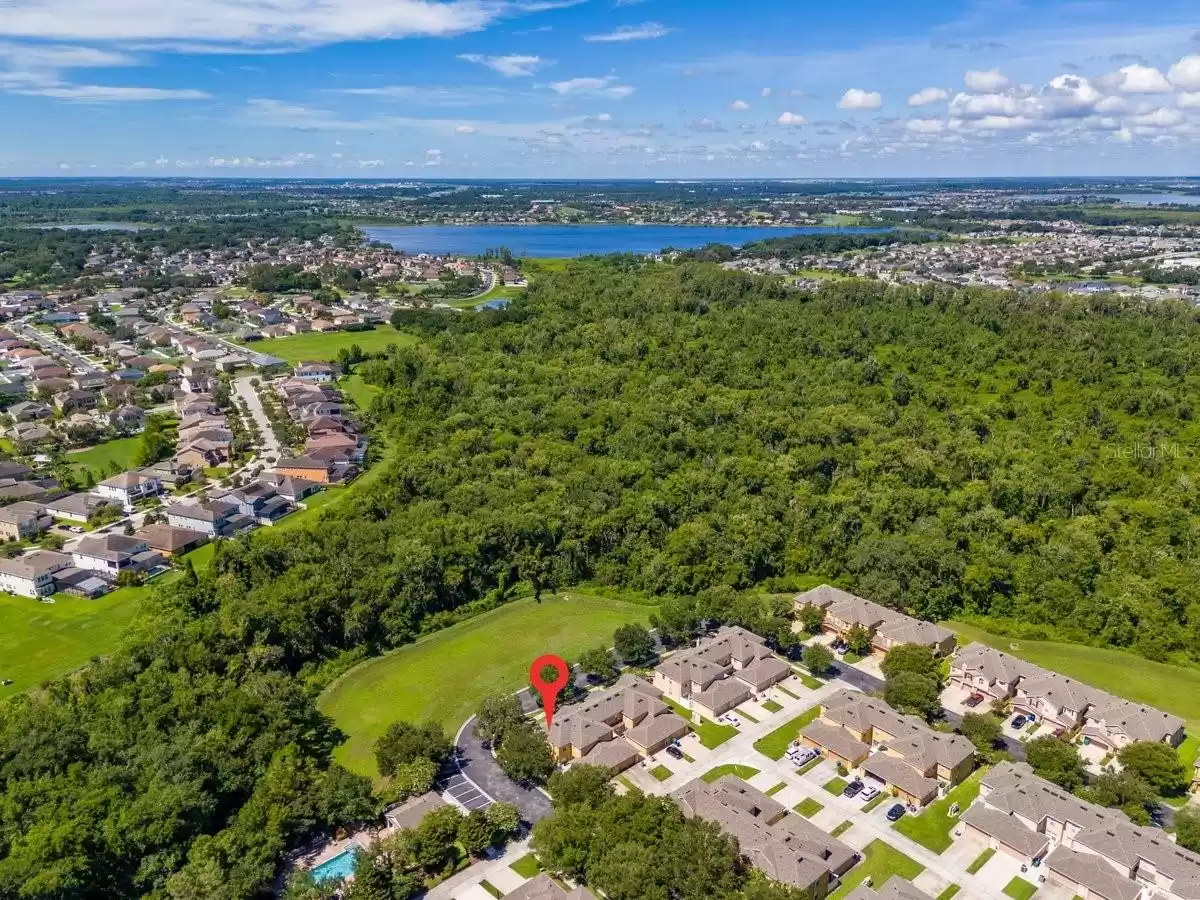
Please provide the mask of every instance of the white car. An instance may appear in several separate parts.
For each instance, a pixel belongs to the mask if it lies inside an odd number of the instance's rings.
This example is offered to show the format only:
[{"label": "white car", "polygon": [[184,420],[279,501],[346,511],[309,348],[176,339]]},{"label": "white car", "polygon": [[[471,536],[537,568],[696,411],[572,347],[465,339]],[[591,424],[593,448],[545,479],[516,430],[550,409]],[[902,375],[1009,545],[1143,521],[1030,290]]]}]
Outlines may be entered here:
[{"label": "white car", "polygon": [[880,793],[880,789],[872,786],[867,786],[858,794],[858,799],[864,801],[870,801],[877,797]]}]

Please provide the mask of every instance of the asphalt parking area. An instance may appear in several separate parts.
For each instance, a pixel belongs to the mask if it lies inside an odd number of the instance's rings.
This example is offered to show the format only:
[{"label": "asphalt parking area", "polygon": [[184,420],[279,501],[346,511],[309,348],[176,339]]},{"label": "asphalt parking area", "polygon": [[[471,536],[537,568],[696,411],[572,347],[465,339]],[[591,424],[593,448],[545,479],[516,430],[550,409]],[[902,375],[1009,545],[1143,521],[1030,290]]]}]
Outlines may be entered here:
[{"label": "asphalt parking area", "polygon": [[440,789],[456,802],[468,810],[484,809],[492,803],[492,799],[461,774],[456,773],[442,779],[439,785]]}]

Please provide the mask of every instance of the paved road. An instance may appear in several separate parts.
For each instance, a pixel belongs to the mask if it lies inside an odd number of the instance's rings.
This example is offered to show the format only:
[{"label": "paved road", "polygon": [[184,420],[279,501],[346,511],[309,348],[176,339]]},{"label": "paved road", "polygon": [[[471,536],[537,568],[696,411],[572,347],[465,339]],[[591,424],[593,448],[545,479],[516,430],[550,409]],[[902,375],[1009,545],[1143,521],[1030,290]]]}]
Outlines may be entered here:
[{"label": "paved road", "polygon": [[475,733],[475,716],[471,717],[460,731],[456,739],[457,753],[457,764],[460,772],[493,800],[512,803],[520,809],[523,820],[532,824],[549,815],[551,810],[549,798],[539,790],[522,787],[509,779]]},{"label": "paved road", "polygon": [[274,455],[277,460],[282,454],[282,447],[275,435],[274,431],[262,405],[261,400],[250,381],[256,376],[245,376],[234,381],[234,390],[238,397],[246,402],[248,408],[261,434],[261,445],[267,455]]},{"label": "paved road", "polygon": [[80,353],[56,337],[35,328],[25,322],[13,322],[10,327],[21,337],[36,344],[49,355],[58,357],[86,374],[98,374],[102,371],[94,365]]}]

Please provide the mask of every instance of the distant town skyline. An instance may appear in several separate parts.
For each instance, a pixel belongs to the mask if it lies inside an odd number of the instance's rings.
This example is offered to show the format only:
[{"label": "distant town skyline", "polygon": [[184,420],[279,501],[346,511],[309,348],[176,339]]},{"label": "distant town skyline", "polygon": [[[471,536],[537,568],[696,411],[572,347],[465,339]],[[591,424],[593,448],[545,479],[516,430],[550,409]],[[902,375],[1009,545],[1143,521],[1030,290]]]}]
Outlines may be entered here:
[{"label": "distant town skyline", "polygon": [[0,148],[0,176],[216,176],[339,178],[760,178],[1189,175],[1200,161],[1200,16],[1193,2],[1024,2],[1013,0],[802,5],[792,0],[759,0],[738,4],[708,0],[414,0],[227,3],[223,0],[116,0],[101,5],[74,0],[10,0],[0,21],[0,115],[7,124]]}]

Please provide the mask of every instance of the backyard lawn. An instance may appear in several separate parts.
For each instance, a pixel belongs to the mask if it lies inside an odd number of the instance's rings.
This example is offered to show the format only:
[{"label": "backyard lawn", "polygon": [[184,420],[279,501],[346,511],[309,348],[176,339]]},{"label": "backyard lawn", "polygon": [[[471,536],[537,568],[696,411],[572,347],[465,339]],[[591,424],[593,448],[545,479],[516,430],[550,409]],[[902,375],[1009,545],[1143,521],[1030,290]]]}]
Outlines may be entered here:
[{"label": "backyard lawn", "polygon": [[964,639],[982,643],[1130,700],[1155,706],[1187,720],[1190,729],[1200,730],[1200,667],[1191,668],[1154,662],[1134,654],[1118,650],[1057,642],[1028,640],[995,635],[974,626],[952,621],[944,624]]},{"label": "backyard lawn", "polygon": [[747,780],[757,774],[759,770],[749,766],[734,764],[726,764],[715,767],[701,776],[702,780],[707,783],[711,783],[726,775],[732,775],[742,779]]},{"label": "backyard lawn", "polygon": [[814,721],[820,715],[820,708],[815,706],[767,734],[754,743],[754,749],[772,759],[778,760],[783,757],[792,741],[796,739],[801,729]]},{"label": "backyard lawn", "polygon": [[114,464],[122,471],[132,468],[134,458],[142,440],[140,436],[136,436],[109,441],[76,453],[67,453],[67,459],[78,475],[83,476],[86,471],[91,470],[95,481],[101,481],[113,474],[110,470]]},{"label": "backyard lawn", "polygon": [[869,876],[872,880],[872,890],[879,891],[888,879],[894,876],[910,881],[924,871],[924,866],[882,841],[874,840],[864,848],[862,862],[847,873],[838,889],[830,896],[831,900],[841,900]]},{"label": "backyard lawn", "polygon": [[932,803],[918,815],[903,817],[891,827],[935,853],[941,854],[952,845],[951,833],[959,818],[949,814],[950,807],[955,803],[959,804],[960,814],[967,809],[979,794],[981,780],[986,770],[982,768],[972,773],[967,779],[948,792],[946,796]]},{"label": "backyard lawn", "polygon": [[300,334],[252,342],[245,345],[257,351],[277,356],[291,363],[306,361],[335,361],[341,349],[348,349],[356,343],[366,353],[383,351],[389,344],[405,345],[416,344],[419,339],[413,335],[398,331],[390,325],[378,325],[374,330],[353,332],[345,331]]},{"label": "backyard lawn", "polygon": [[529,853],[510,864],[510,868],[519,875],[527,879],[535,877],[541,870],[541,866],[533,853]]},{"label": "backyard lawn", "polygon": [[646,623],[652,607],[614,599],[573,593],[543,596],[541,604],[527,597],[433,634],[413,644],[361,664],[330,686],[317,703],[350,738],[335,753],[336,758],[358,774],[375,775],[372,745],[389,724],[399,720],[439,722],[452,737],[486,695],[518,690],[526,684],[530,660],[541,654],[554,652],[572,661],[584,650],[609,642],[616,627],[631,622]]}]

